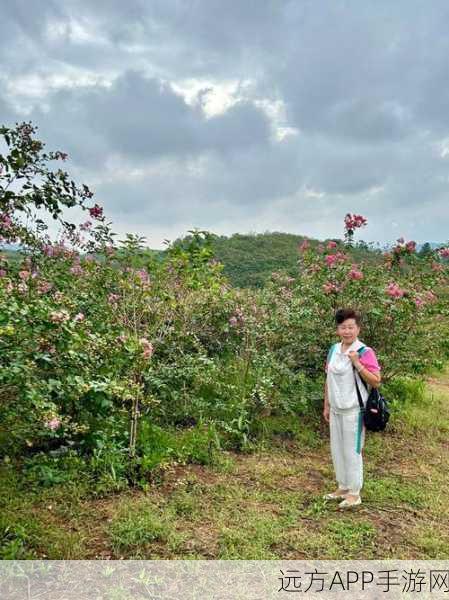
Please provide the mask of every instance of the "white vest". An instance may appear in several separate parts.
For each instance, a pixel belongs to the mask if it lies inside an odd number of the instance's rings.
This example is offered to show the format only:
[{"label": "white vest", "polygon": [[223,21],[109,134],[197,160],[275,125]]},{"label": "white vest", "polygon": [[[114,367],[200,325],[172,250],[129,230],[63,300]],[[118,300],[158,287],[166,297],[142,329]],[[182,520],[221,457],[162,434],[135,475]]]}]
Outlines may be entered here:
[{"label": "white vest", "polygon": [[[341,342],[334,345],[329,358],[327,369],[327,377],[326,381],[330,408],[336,411],[351,411],[359,409],[359,405],[355,383],[352,362],[348,355],[350,351],[357,351],[365,345],[357,338],[346,351],[342,353],[341,346]],[[368,392],[357,371],[355,373],[357,378],[358,386],[364,405],[368,396]]]}]

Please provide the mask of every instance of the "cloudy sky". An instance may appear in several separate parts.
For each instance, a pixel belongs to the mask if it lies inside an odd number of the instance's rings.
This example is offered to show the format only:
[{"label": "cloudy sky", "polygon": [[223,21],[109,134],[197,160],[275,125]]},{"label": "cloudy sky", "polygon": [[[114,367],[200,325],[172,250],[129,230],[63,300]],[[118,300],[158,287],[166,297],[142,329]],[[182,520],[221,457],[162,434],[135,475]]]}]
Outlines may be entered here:
[{"label": "cloudy sky", "polygon": [[0,0],[0,122],[7,125],[23,119],[34,121],[48,148],[66,151],[70,156],[67,168],[77,181],[88,183],[119,234],[128,231],[145,235],[151,247],[162,247],[163,239],[174,239],[196,226],[219,233],[285,231],[323,238],[341,236],[345,212],[363,213],[370,223],[362,238],[386,243],[401,236],[419,241],[447,241],[449,174],[449,5],[448,0],[363,0],[89,0],[33,0]]}]

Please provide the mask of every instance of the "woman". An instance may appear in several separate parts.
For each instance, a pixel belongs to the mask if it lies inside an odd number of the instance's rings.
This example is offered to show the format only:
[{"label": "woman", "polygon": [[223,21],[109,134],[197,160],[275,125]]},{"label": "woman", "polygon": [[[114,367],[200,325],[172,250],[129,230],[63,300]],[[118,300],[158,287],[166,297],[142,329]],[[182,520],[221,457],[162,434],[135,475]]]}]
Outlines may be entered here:
[{"label": "woman", "polygon": [[349,508],[361,504],[360,491],[363,484],[363,469],[362,450],[364,442],[365,432],[356,389],[355,378],[364,404],[366,403],[368,392],[362,380],[369,386],[378,387],[381,381],[380,368],[374,351],[362,343],[358,338],[360,331],[360,313],[351,309],[340,309],[336,313],[337,334],[341,341],[330,347],[326,363],[326,381],[324,393],[324,405],[323,416],[330,425],[330,434],[331,452],[338,488],[333,492],[323,497],[328,500],[342,500],[339,505],[342,508]]}]

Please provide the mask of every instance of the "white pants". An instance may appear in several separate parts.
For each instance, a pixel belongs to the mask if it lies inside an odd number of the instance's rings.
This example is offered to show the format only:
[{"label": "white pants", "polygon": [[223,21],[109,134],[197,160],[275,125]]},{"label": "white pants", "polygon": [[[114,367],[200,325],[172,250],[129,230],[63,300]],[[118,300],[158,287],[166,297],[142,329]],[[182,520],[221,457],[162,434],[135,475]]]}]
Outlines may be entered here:
[{"label": "white pants", "polygon": [[360,411],[358,409],[343,412],[330,409],[330,434],[331,452],[336,478],[339,488],[344,489],[348,489],[351,494],[358,495],[363,485],[363,462],[361,450],[363,448],[365,436],[365,427],[362,425],[360,443],[360,452],[358,452],[357,443]]}]

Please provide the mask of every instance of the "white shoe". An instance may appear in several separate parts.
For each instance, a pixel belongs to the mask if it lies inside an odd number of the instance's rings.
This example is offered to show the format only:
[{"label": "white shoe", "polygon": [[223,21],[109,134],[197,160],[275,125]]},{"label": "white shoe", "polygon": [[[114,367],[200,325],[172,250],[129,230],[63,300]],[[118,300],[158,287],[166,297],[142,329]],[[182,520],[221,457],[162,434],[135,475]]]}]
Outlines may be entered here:
[{"label": "white shoe", "polygon": [[323,497],[323,499],[328,500],[335,500],[344,499],[346,496],[347,492],[343,494],[337,494],[336,492],[332,492],[332,493],[325,494]]},{"label": "white shoe", "polygon": [[339,503],[339,508],[345,509],[354,507],[359,505],[362,503],[360,495],[356,500],[349,500],[345,498],[342,502]]}]

